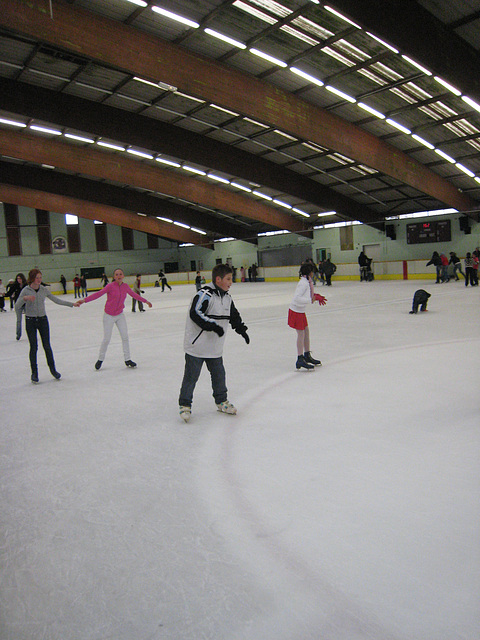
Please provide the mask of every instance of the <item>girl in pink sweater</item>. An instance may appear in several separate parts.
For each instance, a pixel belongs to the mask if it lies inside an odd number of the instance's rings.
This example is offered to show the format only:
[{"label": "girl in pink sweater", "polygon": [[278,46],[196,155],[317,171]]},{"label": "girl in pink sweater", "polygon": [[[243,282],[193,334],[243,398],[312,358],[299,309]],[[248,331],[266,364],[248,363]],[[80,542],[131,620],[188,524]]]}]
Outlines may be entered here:
[{"label": "girl in pink sweater", "polygon": [[101,368],[112,334],[113,326],[116,325],[121,337],[122,341],[125,363],[127,367],[135,368],[138,365],[130,359],[130,354],[127,324],[123,312],[126,296],[128,295],[146,304],[151,308],[152,304],[147,300],[138,294],[131,290],[128,284],[123,282],[125,276],[122,269],[116,269],[113,275],[113,281],[100,290],[84,298],[77,301],[73,306],[80,306],[81,304],[95,300],[106,294],[107,298],[103,320],[104,332],[104,336],[100,348],[98,359],[95,365],[96,371]]}]

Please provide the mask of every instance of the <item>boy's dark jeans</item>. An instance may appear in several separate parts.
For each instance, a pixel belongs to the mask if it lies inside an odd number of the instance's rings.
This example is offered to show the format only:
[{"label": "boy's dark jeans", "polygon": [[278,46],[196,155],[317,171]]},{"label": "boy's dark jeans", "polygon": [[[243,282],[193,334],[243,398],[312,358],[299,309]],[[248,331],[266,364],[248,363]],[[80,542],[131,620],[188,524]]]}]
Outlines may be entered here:
[{"label": "boy's dark jeans", "polygon": [[179,406],[192,406],[193,393],[204,362],[205,362],[211,376],[213,395],[216,404],[219,404],[227,399],[226,376],[222,357],[216,358],[201,358],[185,354],[185,370],[179,398]]},{"label": "boy's dark jeans", "polygon": [[50,370],[55,370],[55,363],[53,354],[50,343],[49,324],[47,316],[37,317],[32,317],[26,316],[26,331],[30,345],[30,350],[29,355],[32,373],[37,371],[37,351],[38,349],[37,334],[38,329],[46,356],[48,367],[49,365]]}]

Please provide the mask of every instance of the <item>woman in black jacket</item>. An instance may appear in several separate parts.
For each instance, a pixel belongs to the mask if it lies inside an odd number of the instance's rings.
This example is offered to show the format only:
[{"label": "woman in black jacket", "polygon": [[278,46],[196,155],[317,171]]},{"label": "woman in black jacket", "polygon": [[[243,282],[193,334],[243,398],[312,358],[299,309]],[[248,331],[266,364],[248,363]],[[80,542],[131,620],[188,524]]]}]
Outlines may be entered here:
[{"label": "woman in black jacket", "polygon": [[441,281],[442,261],[437,251],[434,251],[430,260],[426,265],[427,267],[433,264],[436,268],[436,283],[440,283]]}]

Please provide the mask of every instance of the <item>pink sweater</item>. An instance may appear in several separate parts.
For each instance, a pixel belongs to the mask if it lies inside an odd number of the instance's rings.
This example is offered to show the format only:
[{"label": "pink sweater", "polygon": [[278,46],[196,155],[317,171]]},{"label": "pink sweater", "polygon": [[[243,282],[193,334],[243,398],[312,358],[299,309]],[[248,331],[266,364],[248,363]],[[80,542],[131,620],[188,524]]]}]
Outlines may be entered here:
[{"label": "pink sweater", "polygon": [[147,304],[149,304],[147,300],[138,294],[132,291],[129,285],[124,282],[119,286],[115,281],[112,281],[101,290],[93,293],[84,298],[84,302],[89,302],[97,299],[107,293],[107,300],[105,306],[105,313],[114,316],[118,315],[123,312],[125,301],[127,294],[134,298]]}]

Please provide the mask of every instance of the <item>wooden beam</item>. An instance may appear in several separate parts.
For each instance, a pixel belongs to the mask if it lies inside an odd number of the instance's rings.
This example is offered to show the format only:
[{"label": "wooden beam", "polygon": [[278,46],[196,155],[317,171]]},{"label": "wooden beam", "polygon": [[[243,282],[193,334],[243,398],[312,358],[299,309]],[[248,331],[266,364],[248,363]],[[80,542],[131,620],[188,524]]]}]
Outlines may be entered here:
[{"label": "wooden beam", "polygon": [[23,132],[0,130],[0,154],[40,164],[46,164],[66,170],[96,178],[110,180],[184,199],[217,210],[263,222],[276,227],[294,232],[307,230],[307,226],[301,221],[274,208],[221,187],[204,182],[196,178],[183,176],[173,171],[150,165],[146,162],[133,160],[125,155],[88,148],[74,147],[69,143]]},{"label": "wooden beam", "polygon": [[0,183],[0,200],[36,209],[44,209],[54,212],[64,214],[70,213],[82,218],[101,221],[110,224],[124,227],[170,239],[175,242],[190,243],[201,245],[203,236],[196,233],[169,223],[164,222],[151,217],[144,217],[118,208],[36,190],[27,189]]}]

